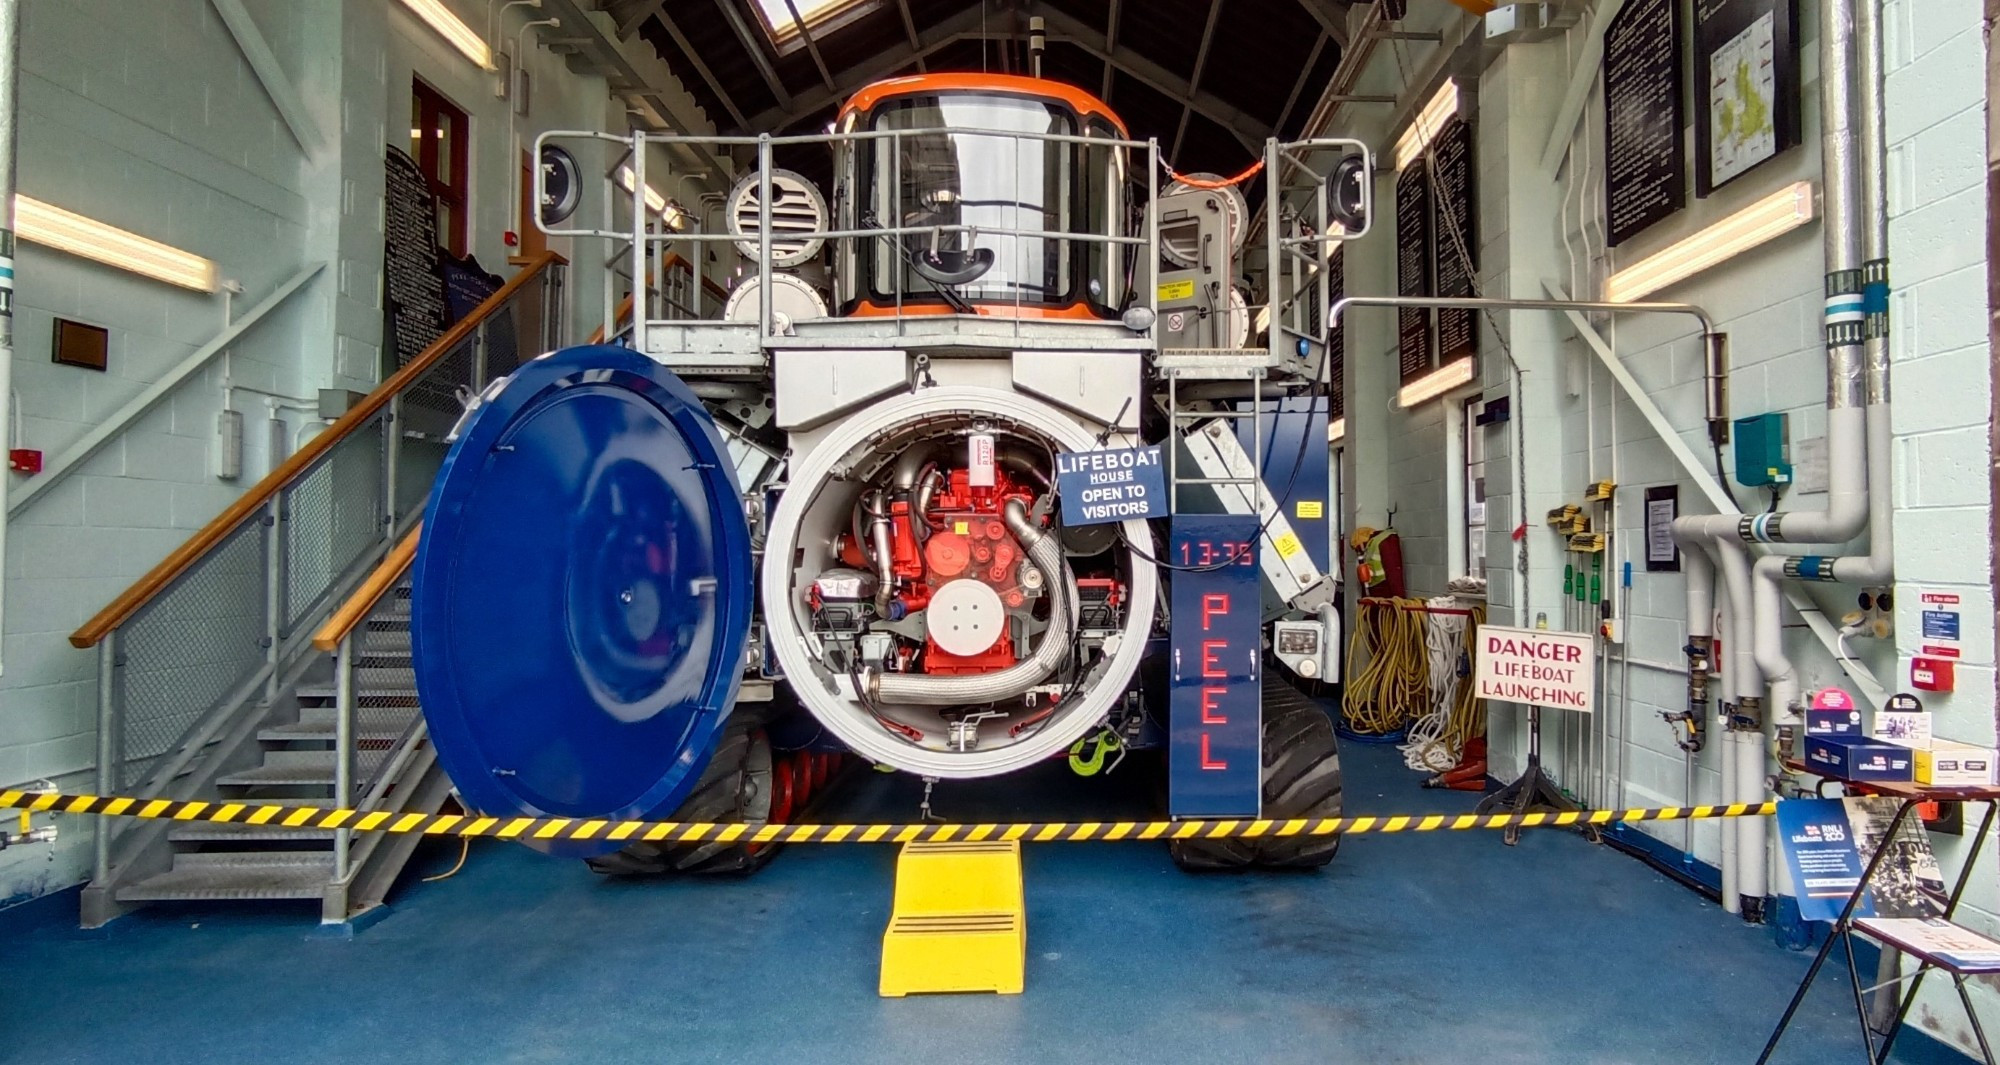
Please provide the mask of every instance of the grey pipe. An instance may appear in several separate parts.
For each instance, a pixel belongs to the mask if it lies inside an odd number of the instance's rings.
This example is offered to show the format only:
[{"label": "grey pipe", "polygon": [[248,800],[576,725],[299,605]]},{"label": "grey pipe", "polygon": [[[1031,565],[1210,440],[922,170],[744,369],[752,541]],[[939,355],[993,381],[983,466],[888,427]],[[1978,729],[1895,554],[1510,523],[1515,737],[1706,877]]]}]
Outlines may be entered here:
[{"label": "grey pipe", "polygon": [[1044,576],[1044,585],[1058,593],[1047,626],[1033,655],[1011,667],[993,673],[959,676],[935,676],[899,673],[871,673],[867,683],[873,697],[887,704],[952,705],[985,703],[1016,696],[1048,677],[1071,652],[1072,619],[1069,615],[1077,595],[1063,567],[1059,537],[1036,526],[1019,500],[1008,503],[1002,519],[1025,547],[1029,559]]},{"label": "grey pipe", "polygon": [[1862,407],[1865,397],[1861,359],[1863,327],[1859,304],[1862,288],[1863,240],[1860,222],[1861,166],[1855,120],[1856,43],[1855,0],[1821,0],[1821,39],[1822,67],[1820,83],[1824,185],[1822,232],[1825,252],[1827,311],[1825,340],[1828,354],[1828,408]]},{"label": "grey pipe", "polygon": [[1860,0],[1856,18],[1856,82],[1862,98],[1858,110],[1859,123],[1861,232],[1865,296],[1865,367],[1866,403],[1873,406],[1890,402],[1890,347],[1888,331],[1888,216],[1886,200],[1886,106],[1883,19],[1883,0]]},{"label": "grey pipe", "polygon": [[894,577],[892,561],[891,531],[887,505],[882,492],[877,490],[872,495],[869,507],[871,522],[871,535],[874,545],[874,555],[878,576],[875,604],[878,617],[886,618],[894,592]]},{"label": "grey pipe", "polygon": [[893,469],[893,484],[898,491],[907,492],[914,488],[919,474],[930,453],[930,448],[924,444],[916,444],[905,450],[898,456]]}]

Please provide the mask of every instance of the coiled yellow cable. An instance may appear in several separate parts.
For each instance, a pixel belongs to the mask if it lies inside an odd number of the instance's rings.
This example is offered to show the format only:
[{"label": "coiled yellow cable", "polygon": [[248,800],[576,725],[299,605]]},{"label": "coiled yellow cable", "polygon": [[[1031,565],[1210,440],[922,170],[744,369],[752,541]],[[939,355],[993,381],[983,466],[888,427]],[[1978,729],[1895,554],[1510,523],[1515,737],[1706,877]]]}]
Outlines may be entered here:
[{"label": "coiled yellow cable", "polygon": [[1428,707],[1428,665],[1422,614],[1403,607],[1423,607],[1423,600],[1401,599],[1361,603],[1361,614],[1350,640],[1342,707],[1347,729],[1365,735],[1388,735],[1403,729]]}]

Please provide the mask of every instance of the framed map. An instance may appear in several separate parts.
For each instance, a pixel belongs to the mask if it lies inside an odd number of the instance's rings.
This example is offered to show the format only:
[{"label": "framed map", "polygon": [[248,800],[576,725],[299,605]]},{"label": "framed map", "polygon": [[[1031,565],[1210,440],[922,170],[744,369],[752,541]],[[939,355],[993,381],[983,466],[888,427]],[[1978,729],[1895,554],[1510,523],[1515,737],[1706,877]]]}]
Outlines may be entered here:
[{"label": "framed map", "polygon": [[1797,0],[1694,0],[1694,37],[1697,131],[1697,193],[1704,196],[1800,142],[1800,86]]}]

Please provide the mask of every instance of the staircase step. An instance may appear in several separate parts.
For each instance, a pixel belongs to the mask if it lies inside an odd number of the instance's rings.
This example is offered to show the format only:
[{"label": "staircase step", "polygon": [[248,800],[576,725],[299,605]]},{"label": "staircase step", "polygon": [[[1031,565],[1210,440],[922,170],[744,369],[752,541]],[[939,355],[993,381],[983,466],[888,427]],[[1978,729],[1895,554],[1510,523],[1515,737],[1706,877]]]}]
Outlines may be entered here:
[{"label": "staircase step", "polygon": [[258,825],[238,823],[189,822],[175,825],[169,832],[168,837],[172,842],[258,842],[332,841],[336,830],[266,824]]},{"label": "staircase step", "polygon": [[[241,787],[331,785],[335,782],[335,752],[328,750],[304,751],[274,750],[265,752],[265,764],[219,777],[216,784],[223,786]],[[387,751],[356,751],[354,773],[357,781],[366,779],[387,755]]]},{"label": "staircase step", "polygon": [[[420,711],[414,706],[359,707],[355,712],[356,727],[379,731],[393,731],[398,734],[420,715]],[[300,709],[299,723],[325,727],[330,730],[335,723],[339,708],[332,706],[305,706]]]},{"label": "staircase step", "polygon": [[[266,743],[333,743],[336,738],[336,724],[332,721],[301,721],[297,723],[260,729],[257,739]],[[369,714],[357,715],[354,732],[356,742],[393,742],[403,735],[415,713],[409,710],[398,722],[385,715]]]},{"label": "staircase step", "polygon": [[219,853],[177,854],[173,869],[117,890],[119,902],[223,900],[298,899],[320,898],[332,877],[334,866],[332,852]]},{"label": "staircase step", "polygon": [[[380,706],[416,706],[417,693],[405,674],[400,685],[375,687],[362,683],[358,677],[355,692],[357,700]],[[299,685],[294,691],[301,701],[331,701],[337,698],[336,685],[331,681]]]}]

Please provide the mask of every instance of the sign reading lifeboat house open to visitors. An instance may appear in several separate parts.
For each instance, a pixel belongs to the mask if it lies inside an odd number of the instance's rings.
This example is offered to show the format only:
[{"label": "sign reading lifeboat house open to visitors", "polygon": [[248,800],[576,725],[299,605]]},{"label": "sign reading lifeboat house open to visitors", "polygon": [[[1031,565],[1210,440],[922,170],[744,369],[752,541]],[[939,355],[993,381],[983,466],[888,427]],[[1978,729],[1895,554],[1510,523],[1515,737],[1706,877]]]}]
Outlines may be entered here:
[{"label": "sign reading lifeboat house open to visitors", "polygon": [[1486,625],[1478,628],[1475,679],[1478,697],[1557,709],[1590,712],[1596,655],[1591,635]]}]

